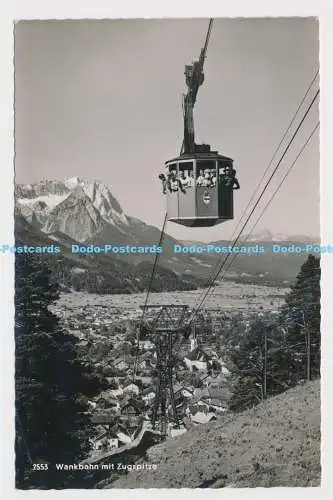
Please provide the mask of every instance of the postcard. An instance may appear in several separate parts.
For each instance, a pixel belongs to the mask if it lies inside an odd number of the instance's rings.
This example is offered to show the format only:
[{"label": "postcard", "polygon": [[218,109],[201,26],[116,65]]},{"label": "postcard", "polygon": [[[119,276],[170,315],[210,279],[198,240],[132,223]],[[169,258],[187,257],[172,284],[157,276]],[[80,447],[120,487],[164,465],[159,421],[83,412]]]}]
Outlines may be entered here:
[{"label": "postcard", "polygon": [[16,19],[14,26],[15,132],[15,240],[1,242],[1,258],[12,256],[15,261],[15,482],[16,490],[237,488],[318,487],[321,483],[321,259],[333,252],[331,243],[320,236],[319,78],[319,23],[317,17],[181,17],[154,19]]}]

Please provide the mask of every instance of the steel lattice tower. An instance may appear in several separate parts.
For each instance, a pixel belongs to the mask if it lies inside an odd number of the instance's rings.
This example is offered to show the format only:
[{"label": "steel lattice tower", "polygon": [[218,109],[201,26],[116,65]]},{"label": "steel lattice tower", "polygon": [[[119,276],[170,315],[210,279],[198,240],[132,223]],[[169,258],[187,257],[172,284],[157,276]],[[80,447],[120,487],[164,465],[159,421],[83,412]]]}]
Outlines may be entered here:
[{"label": "steel lattice tower", "polygon": [[167,423],[172,421],[179,427],[179,423],[176,408],[173,386],[174,348],[175,342],[181,339],[186,331],[186,327],[184,323],[188,309],[187,305],[158,305],[154,306],[146,306],[146,322],[145,329],[151,337],[156,346],[157,362],[156,367],[158,374],[156,393],[152,414],[152,424],[154,429],[159,418],[161,434],[165,436],[167,433]]}]

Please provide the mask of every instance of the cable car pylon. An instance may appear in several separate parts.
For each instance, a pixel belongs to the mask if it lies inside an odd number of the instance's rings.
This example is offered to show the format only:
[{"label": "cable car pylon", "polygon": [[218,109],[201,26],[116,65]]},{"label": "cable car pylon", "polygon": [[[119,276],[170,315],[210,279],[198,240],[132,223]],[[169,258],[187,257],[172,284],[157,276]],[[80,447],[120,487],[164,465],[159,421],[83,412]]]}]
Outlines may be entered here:
[{"label": "cable car pylon", "polygon": [[155,398],[152,413],[151,419],[153,430],[159,420],[160,426],[160,432],[164,438],[167,434],[168,423],[171,422],[177,427],[179,427],[179,419],[176,408],[173,384],[173,373],[175,356],[174,347],[176,341],[187,334],[186,321],[188,314],[189,306],[184,304],[180,305],[169,304],[171,305],[151,305],[139,306],[146,309],[144,330],[145,334],[149,336],[156,347],[157,362],[156,366],[157,372],[157,382]]}]

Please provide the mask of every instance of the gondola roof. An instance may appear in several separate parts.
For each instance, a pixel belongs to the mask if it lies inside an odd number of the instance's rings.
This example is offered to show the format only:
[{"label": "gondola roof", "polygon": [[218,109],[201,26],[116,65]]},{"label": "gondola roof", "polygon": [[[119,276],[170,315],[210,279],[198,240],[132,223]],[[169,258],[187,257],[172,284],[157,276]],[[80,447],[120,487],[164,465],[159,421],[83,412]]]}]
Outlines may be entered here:
[{"label": "gondola roof", "polygon": [[165,161],[165,165],[175,162],[187,160],[189,161],[192,160],[221,160],[225,162],[233,162],[233,159],[229,157],[220,154],[216,151],[209,151],[211,152],[206,152],[186,153],[182,154],[175,158]]}]

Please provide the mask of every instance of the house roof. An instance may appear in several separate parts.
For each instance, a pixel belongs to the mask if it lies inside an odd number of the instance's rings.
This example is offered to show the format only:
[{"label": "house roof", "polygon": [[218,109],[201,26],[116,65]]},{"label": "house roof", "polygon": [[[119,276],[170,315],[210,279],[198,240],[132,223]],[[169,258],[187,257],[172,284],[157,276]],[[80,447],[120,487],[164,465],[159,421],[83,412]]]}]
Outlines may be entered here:
[{"label": "house roof", "polygon": [[194,389],[187,387],[183,387],[183,390],[191,394],[192,396],[194,393]]},{"label": "house roof", "polygon": [[107,391],[103,391],[99,396],[97,400],[98,401],[101,399],[103,399],[109,403],[114,403],[114,405],[117,405],[117,399],[115,399],[114,394],[111,393]]},{"label": "house roof", "polygon": [[155,344],[149,339],[140,339],[139,342],[139,344],[148,344],[154,346]]},{"label": "house roof", "polygon": [[124,365],[128,366],[128,363],[122,359],[119,359],[113,362],[114,367],[115,366],[117,366],[122,363],[122,364],[126,364]]},{"label": "house roof", "polygon": [[119,432],[116,434],[118,439],[122,442],[124,443],[128,443],[131,442],[131,438],[126,434],[122,432]]},{"label": "house roof", "polygon": [[229,401],[232,395],[231,391],[227,388],[215,388],[209,387],[211,388],[208,388],[209,395],[211,399],[215,399],[221,401]]},{"label": "house roof", "polygon": [[[130,404],[128,404],[121,408],[122,414],[129,414],[136,415],[139,410],[139,409],[134,406]],[[123,413],[123,412],[126,408],[127,412]]]},{"label": "house roof", "polygon": [[195,389],[194,394],[195,398],[198,399],[208,398],[210,397],[209,390],[206,388],[202,388],[204,389]]},{"label": "house roof", "polygon": [[[123,354],[122,350],[118,347],[112,350],[112,356],[114,359],[118,359],[118,361],[122,360],[123,358],[122,359]],[[115,363],[116,362],[112,363],[115,364]]]},{"label": "house roof", "polygon": [[217,353],[215,348],[214,347],[204,346],[206,347],[202,348],[202,351],[206,353],[209,357],[216,356],[217,358]]},{"label": "house roof", "polygon": [[100,413],[92,415],[91,419],[92,423],[97,424],[109,424],[114,422],[115,416],[114,414],[103,412],[104,413]]},{"label": "house roof", "polygon": [[210,357],[200,346],[195,347],[193,350],[186,354],[186,358],[190,360],[191,361],[198,361],[201,356],[205,358],[203,359],[206,361],[211,358]]},{"label": "house roof", "polygon": [[151,359],[152,355],[150,351],[148,351],[144,353],[138,357],[138,363],[140,363],[144,361],[148,361],[147,360]]},{"label": "house roof", "polygon": [[120,387],[116,389],[111,389],[109,390],[109,394],[112,395],[116,396],[118,395],[122,395],[123,391],[124,390]]},{"label": "house roof", "polygon": [[106,429],[102,429],[104,430],[102,431],[97,435],[93,438],[94,443],[95,442],[103,438],[108,435],[108,431]]},{"label": "house roof", "polygon": [[132,398],[128,400],[127,400],[125,404],[122,405],[121,409],[123,410],[124,408],[133,407],[134,409],[139,410],[141,411],[144,407],[145,406],[143,401],[141,400],[137,400]]},{"label": "house roof", "polygon": [[116,377],[106,377],[106,381],[109,383],[117,383],[118,381]]},{"label": "house roof", "polygon": [[197,397],[195,398],[191,401],[191,404],[204,405],[206,405],[207,408],[209,405],[209,404],[206,399],[198,398]]},{"label": "house roof", "polygon": [[201,412],[197,412],[196,414],[192,416],[191,421],[197,423],[206,423],[212,420],[216,420],[216,416],[213,413],[207,414]]},{"label": "house roof", "polygon": [[130,365],[134,364],[135,360],[135,357],[130,354],[126,355],[124,357],[125,362]]},{"label": "house roof", "polygon": [[156,391],[155,390],[153,387],[148,387],[144,389],[143,388],[142,395],[146,395],[150,393],[154,393],[154,395]]},{"label": "house roof", "polygon": [[139,388],[136,384],[132,383],[127,384],[126,387],[125,385],[123,389],[125,392],[125,390],[130,388],[133,389],[138,389],[139,391]]},{"label": "house roof", "polygon": [[151,377],[138,376],[137,375],[136,380],[141,382],[143,386],[144,385],[150,385],[152,381],[151,378]]},{"label": "house roof", "polygon": [[210,405],[212,405],[217,406],[221,408],[225,408],[226,410],[226,405],[225,401],[222,401],[218,399],[212,399]]},{"label": "house roof", "polygon": [[122,415],[122,419],[125,426],[135,427],[139,424],[140,418],[140,416],[133,415],[129,416],[124,415],[123,417]]},{"label": "house roof", "polygon": [[226,387],[230,389],[232,392],[233,388],[233,385],[229,379],[229,378],[224,375],[224,374],[221,373],[215,377],[214,376],[210,376],[205,379],[206,383],[213,386]]},{"label": "house roof", "polygon": [[180,391],[184,388],[181,384],[177,383],[173,386],[174,393],[176,393]]}]

